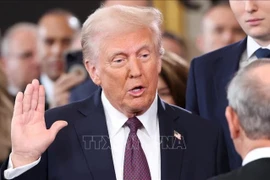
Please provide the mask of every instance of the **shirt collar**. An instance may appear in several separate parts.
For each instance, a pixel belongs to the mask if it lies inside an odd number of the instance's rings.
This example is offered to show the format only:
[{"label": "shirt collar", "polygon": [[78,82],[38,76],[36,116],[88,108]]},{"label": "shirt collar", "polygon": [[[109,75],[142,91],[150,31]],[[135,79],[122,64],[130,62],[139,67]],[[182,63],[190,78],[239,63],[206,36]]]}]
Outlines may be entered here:
[{"label": "shirt collar", "polygon": [[[101,97],[102,102],[104,108],[107,125],[110,137],[114,137],[119,131],[123,126],[128,119],[126,116],[115,108],[114,108],[105,95],[103,91],[102,90]],[[154,135],[155,131],[155,128],[158,122],[157,121],[157,93],[155,97],[155,98],[149,109],[143,114],[137,117],[141,122],[143,125],[149,136]]]},{"label": "shirt collar", "polygon": [[243,166],[249,163],[258,159],[265,158],[270,158],[270,147],[264,147],[262,148],[257,148],[249,152],[243,160],[242,165]]},{"label": "shirt collar", "polygon": [[16,95],[20,90],[20,89],[12,85],[9,85],[7,89],[9,94],[13,96],[17,96]]},{"label": "shirt collar", "polygon": [[251,58],[251,56],[253,56],[256,50],[257,50],[262,47],[263,48],[265,48],[270,49],[270,43],[268,46],[264,47],[260,46],[254,39],[249,36],[247,38],[247,59]]},{"label": "shirt collar", "polygon": [[41,83],[44,87],[46,94],[47,101],[50,103],[51,102],[52,102],[54,90],[54,82],[48,77],[49,76],[43,73],[42,75],[41,73],[40,79]]}]

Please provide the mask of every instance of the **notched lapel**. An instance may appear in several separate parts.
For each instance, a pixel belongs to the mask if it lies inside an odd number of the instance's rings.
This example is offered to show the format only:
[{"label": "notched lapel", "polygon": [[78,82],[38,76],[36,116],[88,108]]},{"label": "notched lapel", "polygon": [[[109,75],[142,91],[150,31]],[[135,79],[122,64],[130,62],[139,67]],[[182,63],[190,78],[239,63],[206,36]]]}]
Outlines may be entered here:
[{"label": "notched lapel", "polygon": [[185,145],[182,140],[179,140],[179,135],[177,138],[175,135],[175,131],[181,135],[181,139],[183,139],[183,134],[184,132],[175,125],[175,121],[179,118],[176,114],[166,112],[165,109],[166,108],[164,103],[159,99],[158,110],[159,126],[160,130],[160,134],[161,146],[160,144],[161,152],[161,179],[164,180],[179,180],[181,175],[182,165],[183,161],[183,157],[185,150]]},{"label": "notched lapel", "polygon": [[240,59],[241,59],[242,55],[246,48],[246,39],[245,39],[240,42],[232,46],[231,45],[229,50],[228,47],[220,56],[215,62],[216,63],[214,67],[217,67],[213,70],[215,70],[214,82],[215,84],[217,103],[218,101],[219,113],[220,113],[224,114],[224,110],[226,107],[228,103],[227,98],[227,94],[226,90],[229,82],[237,71],[238,71]]},{"label": "notched lapel", "polygon": [[112,179],[112,180],[116,179],[113,163],[111,149],[107,127],[103,107],[101,101],[100,95],[101,91],[97,91],[92,97],[88,99],[87,103],[78,109],[85,117],[77,121],[74,125],[74,127],[78,137],[78,140],[80,143],[90,171],[94,179]]}]

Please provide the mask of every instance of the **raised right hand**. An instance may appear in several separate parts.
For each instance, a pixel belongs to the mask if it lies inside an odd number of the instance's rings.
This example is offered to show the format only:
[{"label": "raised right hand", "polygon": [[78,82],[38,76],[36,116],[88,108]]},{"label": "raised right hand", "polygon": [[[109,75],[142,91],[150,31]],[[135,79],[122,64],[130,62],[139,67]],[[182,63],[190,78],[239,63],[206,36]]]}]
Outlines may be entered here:
[{"label": "raised right hand", "polygon": [[11,134],[12,148],[11,159],[14,167],[22,166],[36,161],[49,146],[54,140],[57,134],[63,127],[67,126],[67,121],[56,121],[49,130],[46,127],[44,115],[45,111],[45,95],[44,86],[40,85],[38,80],[33,80],[31,84],[28,84],[26,88],[24,93],[19,92],[16,97],[14,111],[11,126]]}]

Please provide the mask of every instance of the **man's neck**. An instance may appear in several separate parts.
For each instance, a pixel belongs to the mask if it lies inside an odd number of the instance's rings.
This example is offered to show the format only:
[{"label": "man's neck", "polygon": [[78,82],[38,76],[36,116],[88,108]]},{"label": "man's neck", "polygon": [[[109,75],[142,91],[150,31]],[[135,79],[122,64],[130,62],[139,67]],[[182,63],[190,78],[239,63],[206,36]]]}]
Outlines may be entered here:
[{"label": "man's neck", "polygon": [[241,155],[242,159],[244,159],[247,155],[250,152],[255,149],[269,147],[270,149],[270,140],[266,139],[254,140],[247,139],[249,140],[245,140],[247,141],[242,144],[245,144],[241,146],[241,152],[238,153]]},{"label": "man's neck", "polygon": [[263,39],[253,38],[261,47],[266,47],[270,45],[270,38],[265,39],[267,38]]}]

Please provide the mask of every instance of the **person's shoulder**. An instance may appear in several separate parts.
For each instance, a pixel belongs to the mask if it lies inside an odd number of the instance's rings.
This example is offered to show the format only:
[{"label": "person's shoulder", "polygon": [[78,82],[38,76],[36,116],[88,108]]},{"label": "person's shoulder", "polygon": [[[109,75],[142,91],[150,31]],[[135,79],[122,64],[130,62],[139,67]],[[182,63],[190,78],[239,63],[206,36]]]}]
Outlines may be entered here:
[{"label": "person's shoulder", "polygon": [[90,107],[89,106],[89,102],[91,102],[93,97],[91,95],[89,98],[79,101],[75,102],[62,106],[50,109],[45,112],[45,118],[47,125],[49,125],[58,120],[64,120],[68,122],[84,117],[84,115],[81,111],[81,110],[86,108],[87,106],[90,110],[92,108]]},{"label": "person's shoulder", "polygon": [[237,42],[227,46],[221,48],[210,52],[199,56],[194,58],[191,62],[191,66],[208,67],[212,65],[218,60],[222,60],[225,54],[226,55],[230,55],[235,49],[239,47],[239,45],[243,44],[245,42],[245,38],[244,40]]},{"label": "person's shoulder", "polygon": [[239,180],[240,176],[239,178],[239,169],[235,169],[237,170],[234,170],[230,172],[216,176],[209,179],[207,180],[232,180],[237,179]]},{"label": "person's shoulder", "polygon": [[208,131],[213,131],[215,132],[219,130],[220,129],[220,125],[218,123],[211,121],[205,119],[183,108],[173,105],[165,103],[167,107],[166,108],[168,113],[173,113],[177,114],[179,118],[178,117],[177,123],[184,125],[188,128],[188,127],[192,127],[195,129],[202,129],[204,128],[210,130]]}]

